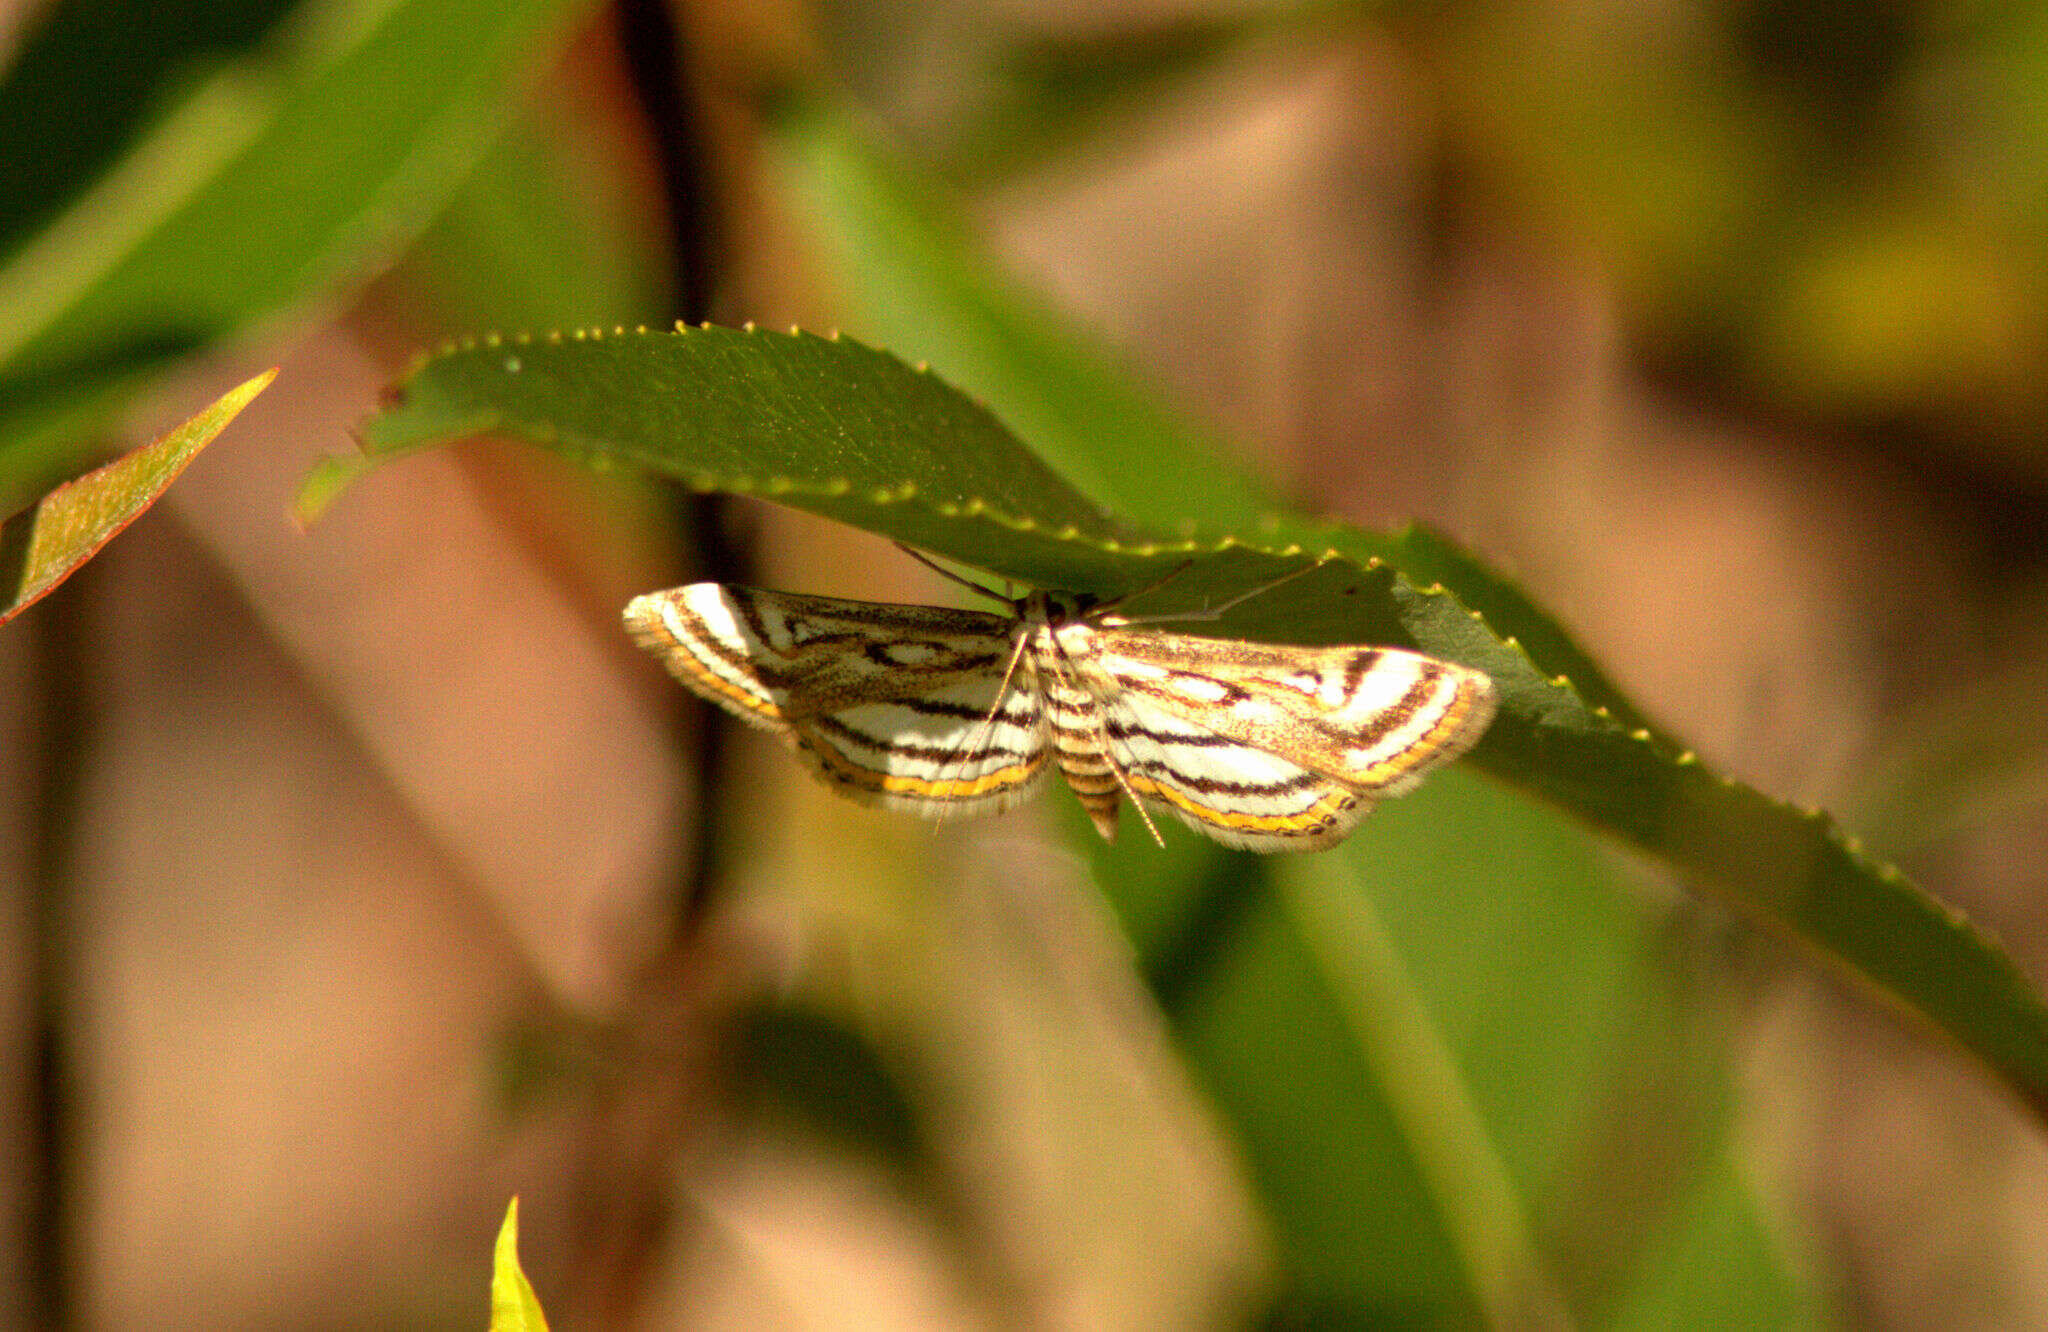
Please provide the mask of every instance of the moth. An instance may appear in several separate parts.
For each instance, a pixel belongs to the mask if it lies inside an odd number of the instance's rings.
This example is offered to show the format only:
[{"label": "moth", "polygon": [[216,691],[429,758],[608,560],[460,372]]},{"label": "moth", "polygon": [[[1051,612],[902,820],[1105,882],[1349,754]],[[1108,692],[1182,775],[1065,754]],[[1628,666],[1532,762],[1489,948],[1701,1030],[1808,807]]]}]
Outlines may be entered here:
[{"label": "moth", "polygon": [[1429,770],[1471,748],[1496,712],[1496,690],[1486,674],[1412,652],[1367,646],[1285,646],[1170,633],[1115,613],[1119,603],[1056,590],[1005,597],[926,561],[936,571],[1004,604],[1006,613],[875,603],[699,583],[639,596],[623,612],[628,632],[695,693],[782,738],[825,783],[861,802],[938,817],[1003,811],[1030,796],[1056,766],[1103,837],[1114,841],[1121,803],[1128,798],[1157,840],[1148,808],[1166,812],[1222,844],[1261,852],[1324,849],[1345,837],[1378,799],[1411,790]]}]

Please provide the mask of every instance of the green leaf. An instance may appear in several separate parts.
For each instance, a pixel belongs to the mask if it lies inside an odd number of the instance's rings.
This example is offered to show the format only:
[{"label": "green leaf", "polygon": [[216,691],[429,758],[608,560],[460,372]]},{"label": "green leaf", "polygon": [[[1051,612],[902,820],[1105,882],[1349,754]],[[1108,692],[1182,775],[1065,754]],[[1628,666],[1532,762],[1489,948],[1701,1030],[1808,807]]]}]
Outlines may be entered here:
[{"label": "green leaf", "polygon": [[0,526],[0,624],[4,624],[57,586],[153,504],[199,452],[277,375],[275,368],[244,383],[195,416],[151,443],[59,487]]},{"label": "green leaf", "polygon": [[[938,379],[849,340],[713,329],[477,343],[432,356],[405,382],[401,405],[369,424],[364,435],[372,460],[476,431],[497,430],[570,453],[659,471],[698,489],[753,494],[890,536],[1021,582],[1110,594],[1146,587],[1184,565],[1186,570],[1137,605],[1147,612],[1213,604],[1288,573],[1313,568],[1226,616],[1217,632],[1276,641],[1405,643],[1488,672],[1502,691],[1503,712],[1472,761],[1677,866],[1736,908],[1797,938],[1945,1031],[2039,1108],[2048,1106],[2048,1010],[2012,962],[1982,934],[1892,870],[1863,855],[1824,815],[1789,808],[1707,770],[1688,752],[1587,699],[1575,680],[1534,659],[1520,637],[1502,636],[1470,603],[1506,605],[1525,620],[1537,612],[1469,558],[1439,563],[1458,585],[1420,585],[1399,573],[1397,544],[1324,528],[1325,549],[1207,530],[1187,537],[1116,517],[1038,462],[985,411]],[[1549,649],[1583,661],[1564,634],[1545,623]]]},{"label": "green leaf", "polygon": [[[1588,834],[1504,790],[1451,771],[1378,812],[1332,854],[1259,860],[1223,857],[1207,910],[1183,922],[1183,941],[1152,933],[1141,954],[1154,977],[1167,957],[1200,959],[1162,988],[1184,1049],[1228,1117],[1280,1235],[1286,1270],[1285,1316],[1313,1324],[1364,1320],[1538,1326],[1581,1319],[1663,1279],[1672,1243],[1724,1256],[1722,1280],[1768,1291],[1787,1286],[1783,1257],[1766,1245],[1721,1241],[1759,1233],[1747,1198],[1719,1192],[1709,1214],[1698,1200],[1702,1180],[1728,1171],[1720,1027],[1694,986],[1672,984],[1661,915],[1628,894]],[[1124,913],[1156,849],[1138,840],[1100,852],[1098,881]],[[1191,851],[1198,839],[1169,830],[1169,854]]]},{"label": "green leaf", "polygon": [[59,0],[36,9],[0,83],[0,162],[9,163],[9,189],[0,195],[0,256],[6,256],[84,194],[191,78],[195,69],[255,55],[296,5],[296,0],[157,0],[147,5],[110,5],[90,0]]},{"label": "green leaf", "polygon": [[547,1323],[534,1291],[520,1266],[517,1251],[518,1225],[518,1199],[516,1195],[511,1201],[495,1243],[491,1292],[490,1332],[546,1332]]},{"label": "green leaf", "polygon": [[646,223],[627,204],[637,184],[625,166],[569,111],[569,91],[548,85],[482,159],[409,256],[400,278],[418,276],[409,286],[434,301],[438,327],[550,328],[574,320],[633,323],[661,318],[668,305],[665,276]]},{"label": "green leaf", "polygon": [[1275,502],[1273,487],[1229,464],[1222,439],[1144,385],[1128,366],[1088,345],[1073,326],[1005,276],[988,256],[974,251],[937,190],[902,163],[882,155],[852,129],[853,118],[816,101],[792,98],[781,107],[770,162],[816,233],[816,243],[854,298],[858,333],[911,359],[942,367],[951,381],[983,401],[1042,458],[1115,511],[1177,535],[1198,526],[1244,526]]},{"label": "green leaf", "polygon": [[593,331],[562,337],[491,339],[445,350],[405,382],[402,406],[367,423],[363,437],[368,461],[485,430],[534,439],[575,457],[657,471],[700,491],[754,494],[920,544],[952,542],[955,557],[988,567],[1015,562],[1020,541],[1039,575],[1093,581],[1122,576],[1099,547],[1142,542],[1137,530],[1095,505],[1022,447],[988,412],[931,375],[851,340],[711,328]]},{"label": "green leaf", "polygon": [[1724,1154],[1657,1226],[1646,1247],[1653,1259],[1636,1272],[1605,1325],[1617,1332],[1679,1328],[1776,1328],[1838,1325],[1840,1320],[1827,1317],[1815,1293],[1790,1273],[1769,1225],[1748,1202],[1733,1152]]},{"label": "green leaf", "polygon": [[[584,0],[334,0],[302,6],[260,51],[192,80],[56,219],[13,251],[0,271],[0,505],[70,464],[86,431],[112,406],[164,365],[339,280],[358,275],[423,227],[495,134],[520,73]],[[72,78],[89,79],[100,54],[119,64],[120,24],[67,39]],[[45,131],[45,106],[1,98],[0,142]]]},{"label": "green leaf", "polygon": [[1322,525],[1308,526],[1281,520],[1266,524],[1275,537],[1284,534],[1306,546],[1339,548],[1362,563],[1380,559],[1399,569],[1410,582],[1423,586],[1440,585],[1456,588],[1461,601],[1484,618],[1495,636],[1515,642],[1546,676],[1567,678],[1585,702],[1630,729],[1649,729],[1651,724],[1549,615],[1534,604],[1522,589],[1440,534],[1415,525],[1384,536],[1341,526]]}]

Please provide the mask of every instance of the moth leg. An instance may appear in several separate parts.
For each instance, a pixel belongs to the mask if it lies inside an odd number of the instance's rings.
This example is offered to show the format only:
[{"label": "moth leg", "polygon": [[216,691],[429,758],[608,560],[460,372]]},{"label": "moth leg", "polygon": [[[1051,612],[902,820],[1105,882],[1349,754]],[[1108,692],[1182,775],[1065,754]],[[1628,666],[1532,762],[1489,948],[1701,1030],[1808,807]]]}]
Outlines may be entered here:
[{"label": "moth leg", "polygon": [[[1136,811],[1155,842],[1163,848],[1164,840],[1111,748],[1105,707],[1099,694],[1085,681],[1057,634],[1049,635],[1063,680],[1069,688],[1090,699],[1098,749],[1104,765],[1125,797]],[[1114,808],[1104,818],[1096,818],[1094,809],[1088,811],[1106,841],[1114,841]]]},{"label": "moth leg", "polygon": [[1103,747],[1104,759],[1111,773],[1157,845],[1163,848],[1165,843],[1144,802],[1137,795],[1110,747],[1106,718],[1102,709],[1097,708],[1097,731]]},{"label": "moth leg", "polygon": [[[1018,632],[1007,664],[996,690],[988,712],[977,729],[953,758],[939,768],[938,775],[942,781],[949,772],[963,768],[993,731],[997,718],[1001,715],[1017,670],[1023,658],[1029,637],[1027,632]],[[934,820],[934,835],[943,826],[949,810],[941,806]]]}]

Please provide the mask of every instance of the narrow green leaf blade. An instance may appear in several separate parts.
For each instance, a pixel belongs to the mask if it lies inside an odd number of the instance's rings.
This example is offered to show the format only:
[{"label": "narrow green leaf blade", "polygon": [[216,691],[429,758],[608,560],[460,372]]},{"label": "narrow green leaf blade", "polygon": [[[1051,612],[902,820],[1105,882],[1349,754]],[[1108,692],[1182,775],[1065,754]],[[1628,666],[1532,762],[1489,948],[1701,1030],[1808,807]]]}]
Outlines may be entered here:
[{"label": "narrow green leaf blade", "polygon": [[1706,1176],[1698,1181],[1658,1225],[1649,1252],[1653,1260],[1639,1269],[1604,1325],[1616,1332],[1653,1332],[1674,1328],[1825,1328],[1845,1325],[1841,1318],[1828,1317],[1816,1292],[1790,1269],[1781,1244],[1750,1201],[1730,1145]]},{"label": "narrow green leaf blade", "polygon": [[[1726,1170],[1724,1032],[1658,944],[1667,922],[1630,894],[1587,833],[1507,791],[1452,771],[1377,813],[1338,851],[1316,857],[1226,861],[1238,871],[1214,897],[1226,907],[1192,923],[1208,952],[1165,991],[1183,1049],[1232,1125],[1283,1243],[1286,1317],[1313,1325],[1387,1321],[1508,1326],[1592,1325],[1627,1292],[1663,1289],[1677,1264],[1668,1246],[1726,1256],[1728,1278],[1776,1291],[1790,1282],[1781,1253],[1739,1238],[1757,1233],[1754,1203],[1740,1190],[1701,1191]],[[1125,915],[1154,847],[1105,850],[1101,886]],[[1169,852],[1193,839],[1169,831]]]},{"label": "narrow green leaf blade", "polygon": [[7,191],[0,192],[0,256],[6,256],[80,196],[189,79],[194,67],[252,56],[297,6],[297,0],[158,0],[146,5],[110,5],[93,0],[59,0],[36,7],[0,81],[0,162],[9,163]]},{"label": "narrow green leaf blade", "polygon": [[59,487],[0,525],[0,618],[1,625],[47,594],[152,505],[192,460],[277,375],[274,368],[233,389],[203,411],[156,440]]},{"label": "narrow green leaf blade", "polygon": [[1484,1301],[1469,1278],[1459,1237],[1439,1206],[1438,1185],[1419,1159],[1399,1102],[1379,1080],[1383,1068],[1353,1024],[1354,1012],[1282,901],[1254,870],[1237,885],[1244,896],[1227,934],[1210,939],[1214,955],[1175,1013],[1177,1042],[1231,1130],[1275,1232],[1282,1267],[1284,1326],[1463,1326],[1477,1324]]},{"label": "narrow green leaf blade", "polygon": [[547,329],[579,321],[611,325],[664,319],[669,305],[668,276],[648,221],[629,204],[639,183],[627,163],[610,153],[595,128],[569,112],[574,93],[570,88],[546,85],[481,160],[410,252],[400,278],[431,295],[443,326],[462,328]]},{"label": "narrow green leaf blade", "polygon": [[1564,1316],[1563,1298],[1536,1247],[1526,1198],[1516,1186],[1496,1133],[1503,1120],[1489,1117],[1476,1099],[1455,1051],[1422,992],[1423,984],[1375,905],[1334,856],[1273,867],[1284,910],[1347,1026],[1344,1048],[1355,1054],[1386,1101],[1476,1303],[1492,1326],[1555,1326]]}]

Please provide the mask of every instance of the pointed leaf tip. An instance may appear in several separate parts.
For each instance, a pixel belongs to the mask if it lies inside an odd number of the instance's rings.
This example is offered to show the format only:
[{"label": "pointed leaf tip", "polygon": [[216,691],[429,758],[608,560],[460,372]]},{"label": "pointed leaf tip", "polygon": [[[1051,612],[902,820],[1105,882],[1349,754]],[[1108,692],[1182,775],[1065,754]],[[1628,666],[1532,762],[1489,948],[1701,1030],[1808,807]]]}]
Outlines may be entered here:
[{"label": "pointed leaf tip", "polygon": [[193,459],[279,373],[274,367],[229,391],[200,413],[156,439],[103,466],[60,485],[0,525],[0,625],[6,622],[54,589],[152,505]]},{"label": "pointed leaf tip", "polygon": [[536,1295],[519,1264],[517,1251],[518,1229],[518,1199],[516,1194],[511,1200],[495,1243],[491,1292],[490,1332],[546,1332],[547,1324]]}]

